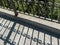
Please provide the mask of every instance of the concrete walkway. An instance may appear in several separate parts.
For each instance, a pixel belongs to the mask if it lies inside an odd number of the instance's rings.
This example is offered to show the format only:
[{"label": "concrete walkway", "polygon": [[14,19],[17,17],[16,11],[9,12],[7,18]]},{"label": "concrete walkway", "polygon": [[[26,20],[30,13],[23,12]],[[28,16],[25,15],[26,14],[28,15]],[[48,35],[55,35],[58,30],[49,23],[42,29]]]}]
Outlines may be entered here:
[{"label": "concrete walkway", "polygon": [[[52,27],[58,29],[60,29],[60,24],[52,22],[45,20],[37,18],[30,16],[23,14],[20,13],[18,16],[19,17],[26,19],[39,23]],[[0,11],[8,14],[14,15],[14,12],[4,9],[0,8]]]},{"label": "concrete walkway", "polygon": [[[29,27],[22,24],[17,23],[13,21],[8,20],[0,17],[0,45],[4,45],[4,42],[6,42],[6,45],[14,45],[12,44],[17,45],[45,45],[43,44],[48,45],[60,45],[60,38],[55,37],[47,34],[44,32],[39,31],[35,29]],[[8,37],[9,35],[9,38],[6,37]],[[39,30],[41,30],[40,28]],[[30,25],[29,24],[29,26],[30,26]],[[12,32],[11,33],[11,31],[12,31]],[[10,34],[11,34],[12,35],[10,35]],[[38,41],[37,42],[37,40],[38,40]]]},{"label": "concrete walkway", "polygon": [[[50,22],[51,21],[43,20],[43,19],[35,18],[35,17],[29,16],[24,14],[21,14],[20,12],[18,16],[19,18],[27,19],[27,20],[32,21],[31,23],[40,26],[40,27],[43,27],[45,29],[45,28],[47,29],[47,28],[50,29],[50,31],[52,31],[59,34],[60,35],[60,24],[54,22]],[[0,8],[0,12],[4,12],[4,13],[10,14],[14,16],[14,13],[13,12],[5,9]],[[32,22],[35,22],[35,23],[32,23]],[[42,25],[39,25],[39,24],[42,24]],[[28,21],[27,21],[28,22]],[[29,22],[30,23],[30,22]]]}]

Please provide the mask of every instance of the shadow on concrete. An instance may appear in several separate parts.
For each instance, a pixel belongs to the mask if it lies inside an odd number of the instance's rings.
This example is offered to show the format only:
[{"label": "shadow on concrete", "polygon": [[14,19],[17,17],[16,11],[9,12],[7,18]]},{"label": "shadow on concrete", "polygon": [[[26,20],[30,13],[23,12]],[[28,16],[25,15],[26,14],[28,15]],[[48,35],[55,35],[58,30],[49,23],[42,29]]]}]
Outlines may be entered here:
[{"label": "shadow on concrete", "polygon": [[[11,35],[16,24],[17,23],[21,24],[28,27],[36,30],[40,32],[43,32],[44,34],[44,45],[45,43],[45,34],[47,34],[51,35],[51,45],[52,43],[52,36],[57,37],[59,39],[60,39],[60,35],[58,35],[53,32],[47,31],[39,27],[34,25],[21,20],[21,18],[12,16],[12,15],[1,12],[0,13],[0,17],[6,19],[10,21],[13,21],[14,23],[7,37],[6,36],[6,40],[1,37],[0,38],[0,39],[4,40],[4,45],[6,45],[8,43],[12,45],[13,45],[15,44],[11,43],[8,41]],[[32,36],[33,37],[34,30],[33,29]],[[25,37],[24,44],[25,45],[26,38]],[[21,38],[20,36],[18,43],[19,45],[20,38]],[[32,40],[31,38],[30,45],[31,45],[32,41]],[[27,35],[29,30],[28,28]],[[39,34],[38,32],[38,36],[39,38]],[[58,43],[59,45],[59,41],[58,39]],[[18,19],[17,20],[17,18],[18,18]],[[24,28],[23,29],[24,31]],[[22,30],[22,32],[23,32],[23,31]]]}]

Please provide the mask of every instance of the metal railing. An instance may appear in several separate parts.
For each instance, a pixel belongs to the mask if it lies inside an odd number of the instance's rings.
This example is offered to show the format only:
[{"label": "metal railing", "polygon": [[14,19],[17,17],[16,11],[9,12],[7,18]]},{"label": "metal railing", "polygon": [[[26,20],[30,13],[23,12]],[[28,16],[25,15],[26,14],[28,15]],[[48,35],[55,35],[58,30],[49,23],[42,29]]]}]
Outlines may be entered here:
[{"label": "metal railing", "polygon": [[12,9],[14,9],[15,13],[17,9],[18,10],[21,12],[21,11],[25,13],[28,13],[28,15],[33,14],[31,15],[39,18],[44,17],[44,19],[48,19],[47,18],[51,20],[51,21],[56,20],[59,22],[60,22],[60,7],[59,3],[56,3],[56,0],[40,0],[42,1],[38,0],[11,0],[13,1],[9,0],[1,0],[0,2],[0,6],[6,7]]}]

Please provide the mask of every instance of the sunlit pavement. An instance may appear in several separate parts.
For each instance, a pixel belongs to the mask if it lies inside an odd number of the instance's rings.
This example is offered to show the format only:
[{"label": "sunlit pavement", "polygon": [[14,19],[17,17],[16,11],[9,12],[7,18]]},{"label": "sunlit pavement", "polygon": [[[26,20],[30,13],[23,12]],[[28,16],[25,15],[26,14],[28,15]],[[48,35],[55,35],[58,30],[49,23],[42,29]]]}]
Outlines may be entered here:
[{"label": "sunlit pavement", "polygon": [[[53,36],[47,34],[43,32],[37,31],[37,30],[24,25],[20,24],[21,23],[17,23],[13,21],[12,21],[2,18],[0,18],[0,45],[4,45],[5,42],[6,44],[7,45],[45,45],[43,44],[47,45],[51,44],[49,45],[60,45],[60,39]],[[41,30],[41,29],[40,28],[40,30]]]},{"label": "sunlit pavement", "polygon": [[[20,21],[20,23],[18,23],[14,20],[15,21],[10,21],[13,20],[7,17],[9,19],[11,20],[8,20],[1,17],[0,18],[0,45],[60,45],[60,38],[58,38],[54,36],[48,34],[42,31],[38,31],[38,29],[37,30],[36,27],[29,25],[31,24],[27,24],[25,23]],[[40,20],[40,23],[45,24],[46,21],[47,26],[48,25],[48,21],[43,20],[45,21],[44,23],[42,19],[41,20],[34,18],[33,20],[35,21],[36,19],[38,23]],[[29,20],[32,20],[32,17],[24,15],[24,17],[23,17],[22,13],[21,15],[18,15],[18,17],[26,18],[27,20],[29,17]],[[59,24],[56,23],[50,22],[51,24],[54,23],[52,24],[56,26],[55,24],[57,24],[57,25],[58,27],[55,28],[57,28],[60,26],[58,26]],[[4,12],[8,13],[8,10],[6,11],[6,10],[2,12]],[[11,14],[13,15],[13,11],[12,13],[10,11],[10,15]],[[43,30],[41,29],[39,29],[39,30]],[[3,8],[2,10],[4,10]],[[51,26],[50,24],[49,26]],[[0,9],[0,11],[1,11],[1,10]],[[4,16],[3,15],[3,17],[4,17]],[[48,33],[49,33],[49,32],[48,31]],[[60,28],[59,28],[59,29],[60,29]]]},{"label": "sunlit pavement", "polygon": [[[23,14],[19,13],[18,17],[21,18],[26,19],[31,21],[36,22],[40,24],[41,24],[54,28],[59,29],[59,30],[55,31],[57,32],[58,31],[60,33],[60,28],[60,24],[56,23],[54,23],[56,22],[58,21],[54,20],[55,21],[55,22],[47,21],[48,20],[45,20],[33,17],[34,16],[30,16],[26,14]],[[4,9],[0,8],[0,12],[6,13],[11,15],[14,16],[14,12],[12,11],[7,10],[9,9]],[[52,19],[47,19],[50,20]]]}]

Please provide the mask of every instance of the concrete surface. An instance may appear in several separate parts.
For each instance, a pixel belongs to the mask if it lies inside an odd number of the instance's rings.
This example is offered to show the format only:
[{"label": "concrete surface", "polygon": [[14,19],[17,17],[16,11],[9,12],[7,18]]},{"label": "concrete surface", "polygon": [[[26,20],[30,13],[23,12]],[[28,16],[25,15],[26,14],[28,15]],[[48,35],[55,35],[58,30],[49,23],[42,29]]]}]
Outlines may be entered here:
[{"label": "concrete surface", "polygon": [[[43,19],[35,18],[36,17],[28,16],[29,15],[21,14],[20,12],[18,16],[16,19],[30,23],[38,27],[41,27],[43,29],[47,30],[60,35],[60,24],[59,23],[51,22],[51,21],[43,20]],[[14,12],[13,11],[10,11],[5,9],[0,8],[0,12],[3,12],[14,16]],[[14,18],[11,16],[12,18]],[[18,18],[18,17],[20,17]],[[19,19],[20,18],[20,19]]]},{"label": "concrete surface", "polygon": [[[52,44],[52,45],[60,45],[60,38],[54,37],[54,36],[49,35],[43,32],[40,32],[34,29],[18,23],[16,23],[13,29],[13,32],[11,34],[6,44],[6,45],[12,45],[12,44],[15,44],[15,45],[41,45],[41,44],[44,45],[45,44],[45,45]],[[0,36],[0,45],[4,45],[4,42],[5,42],[6,38],[8,35],[12,27],[14,25],[15,22],[13,22],[9,20],[7,20],[3,18],[0,18],[0,23],[1,25],[0,25],[0,35],[2,35],[2,36]],[[36,39],[40,40],[40,41],[36,41]],[[2,40],[2,39],[5,39],[5,40]],[[27,36],[29,36],[28,38]],[[1,39],[1,38],[3,38]],[[10,41],[8,42],[8,41]],[[9,42],[11,42],[9,43]],[[46,42],[44,43],[44,42]],[[10,44],[10,43],[12,43]],[[27,35],[26,35],[27,34]],[[41,42],[42,41],[42,42]],[[59,42],[59,43],[58,42]]]},{"label": "concrete surface", "polygon": [[[21,24],[20,23],[16,23],[16,22],[5,19],[0,17],[0,43],[1,41],[0,45],[4,45],[5,40],[6,42],[6,45],[13,45],[11,44],[20,45],[45,45],[43,44],[47,45],[49,44],[52,45],[60,45],[60,38],[58,38],[54,36],[47,34],[44,32],[39,31],[35,29],[29,27]],[[31,21],[37,22],[37,23],[41,24],[54,28],[58,29],[60,32],[60,27],[59,29],[60,25],[60,24],[48,21],[41,19],[40,19],[33,17],[22,14],[19,14],[18,17],[30,20]],[[0,8],[0,12],[8,13],[14,16],[14,13],[11,11],[10,11],[3,9]],[[10,35],[7,35],[11,32],[9,31],[12,31],[10,36],[9,39],[6,38]],[[45,29],[44,26],[43,28]],[[24,20],[23,19],[23,21],[24,21]],[[25,21],[26,21],[26,20],[25,19]],[[33,23],[32,22],[32,24],[33,24]],[[39,28],[39,30],[40,30],[40,29]],[[60,34],[60,33],[59,32],[59,34]],[[37,41],[38,40],[40,41]],[[7,40],[6,40],[6,39],[7,39]]]}]

